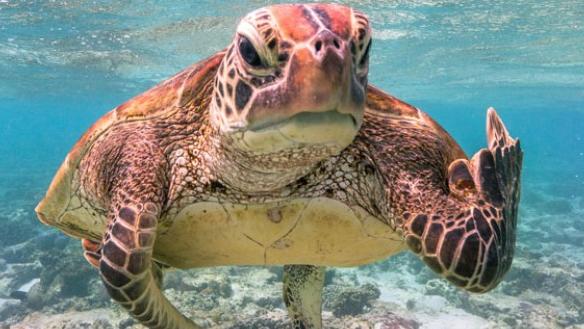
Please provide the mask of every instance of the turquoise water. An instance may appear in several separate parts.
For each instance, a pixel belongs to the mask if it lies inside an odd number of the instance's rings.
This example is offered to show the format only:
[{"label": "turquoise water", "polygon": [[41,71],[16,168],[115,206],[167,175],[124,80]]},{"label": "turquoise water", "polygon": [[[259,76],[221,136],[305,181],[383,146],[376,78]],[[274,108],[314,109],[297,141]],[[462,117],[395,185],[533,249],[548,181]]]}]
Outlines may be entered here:
[{"label": "turquoise water", "polygon": [[[584,328],[584,2],[580,1],[353,1],[349,3],[369,15],[373,25],[374,44],[371,53],[370,82],[433,115],[471,155],[485,144],[484,124],[487,106],[495,106],[512,134],[520,138],[525,152],[517,257],[506,282],[486,296],[472,296],[441,285],[440,281],[421,266],[413,256],[402,255],[381,264],[336,272],[335,278],[353,283],[374,282],[382,293],[368,311],[352,317],[371,321],[385,307],[395,315],[416,322],[420,328],[490,327],[531,328]],[[26,1],[0,0],[0,324],[41,328],[58,314],[91,310],[118,311],[100,292],[94,271],[83,261],[78,243],[38,223],[32,211],[69,149],[90,124],[110,109],[187,66],[225,47],[230,41],[239,17],[269,1],[232,2],[228,1]],[[248,268],[225,274],[223,269],[201,273],[171,274],[179,281],[201,276],[230,277],[235,293],[253,296],[279,287],[276,280],[253,286],[251,278],[274,273]],[[41,291],[40,302],[20,301],[13,292],[19,290]],[[195,302],[184,302],[184,309],[195,309],[193,318],[205,318],[205,309]],[[256,318],[245,304],[229,305],[231,311]],[[284,307],[276,299],[269,307],[258,307],[258,315]],[[219,318],[212,324],[228,328],[229,317]],[[74,272],[65,278],[59,276],[62,271]],[[219,302],[213,310],[229,307]]]}]

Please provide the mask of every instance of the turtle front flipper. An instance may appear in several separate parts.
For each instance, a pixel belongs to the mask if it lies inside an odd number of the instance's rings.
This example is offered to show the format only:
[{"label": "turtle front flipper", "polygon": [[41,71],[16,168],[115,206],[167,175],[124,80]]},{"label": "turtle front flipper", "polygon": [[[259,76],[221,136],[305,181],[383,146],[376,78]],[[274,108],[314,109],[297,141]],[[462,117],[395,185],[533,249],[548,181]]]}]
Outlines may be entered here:
[{"label": "turtle front flipper", "polygon": [[161,275],[153,266],[152,252],[156,234],[157,221],[159,214],[159,207],[149,201],[145,203],[124,203],[114,206],[113,216],[108,232],[104,238],[100,263],[100,271],[107,290],[111,297],[128,310],[133,317],[149,328],[182,329],[195,329],[200,328],[180,313],[166,298],[159,287]]},{"label": "turtle front flipper", "polygon": [[284,265],[283,288],[284,301],[287,307],[289,315],[292,321],[294,329],[322,329],[322,292],[325,276],[325,268],[311,265]]},{"label": "turtle front flipper", "polygon": [[497,286],[510,267],[514,253],[522,158],[522,152],[518,141],[511,138],[503,124],[493,109],[489,109],[487,123],[488,149],[482,149],[469,161],[465,159],[457,159],[448,166],[447,177],[449,194],[437,196],[432,209],[407,211],[403,215],[403,225],[406,241],[409,247],[422,258],[427,265],[456,285],[473,292],[485,292]]},{"label": "turtle front flipper", "polygon": [[[82,239],[82,247],[84,251],[84,256],[90,265],[97,269],[100,269],[101,251],[102,244],[88,239]],[[152,272],[155,282],[159,288],[162,288],[163,278],[163,265],[155,261],[152,261]]]},{"label": "turtle front flipper", "polygon": [[148,137],[135,134],[122,143],[123,147],[115,155],[115,161],[107,157],[113,153],[104,154],[106,167],[99,171],[107,174],[109,179],[103,179],[108,183],[104,190],[109,191],[108,200],[108,225],[102,241],[99,268],[102,279],[110,296],[121,305],[137,320],[148,328],[167,329],[199,329],[192,321],[181,314],[166,298],[160,288],[162,274],[152,257],[159,219],[165,198],[166,189],[165,166],[165,157]]}]

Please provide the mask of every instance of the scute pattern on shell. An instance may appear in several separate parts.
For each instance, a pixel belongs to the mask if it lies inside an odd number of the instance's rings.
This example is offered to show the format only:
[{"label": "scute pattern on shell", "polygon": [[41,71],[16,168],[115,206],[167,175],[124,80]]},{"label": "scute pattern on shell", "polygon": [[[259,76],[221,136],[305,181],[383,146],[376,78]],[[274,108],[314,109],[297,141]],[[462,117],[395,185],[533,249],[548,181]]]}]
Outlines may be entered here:
[{"label": "scute pattern on shell", "polygon": [[92,125],[88,130],[76,143],[57,172],[49,188],[45,197],[39,204],[36,209],[40,219],[46,224],[54,225],[63,229],[70,234],[75,235],[75,229],[70,229],[65,225],[60,225],[60,217],[67,208],[73,193],[78,189],[76,179],[80,163],[97,139],[114,126],[118,124],[131,121],[144,120],[167,113],[181,106],[187,106],[198,101],[195,97],[210,97],[209,93],[201,93],[200,88],[208,84],[198,82],[207,78],[212,78],[224,54],[222,51],[209,58],[186,69],[142,94],[132,99],[107,113]]}]

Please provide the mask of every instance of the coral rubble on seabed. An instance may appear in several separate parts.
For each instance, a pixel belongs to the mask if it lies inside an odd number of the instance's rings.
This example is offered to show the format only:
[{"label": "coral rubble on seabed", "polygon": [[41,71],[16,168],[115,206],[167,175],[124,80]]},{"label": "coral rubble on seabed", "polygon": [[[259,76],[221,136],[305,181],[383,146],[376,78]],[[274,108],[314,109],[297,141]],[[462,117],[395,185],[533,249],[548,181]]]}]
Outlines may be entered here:
[{"label": "coral rubble on seabed", "polygon": [[[516,256],[512,269],[498,288],[488,294],[478,295],[469,294],[451,286],[435,275],[410,253],[403,253],[383,262],[352,269],[331,269],[327,272],[323,315],[325,328],[340,329],[541,328],[584,328],[584,230],[578,222],[584,215],[584,198],[567,192],[574,189],[570,186],[527,184],[523,198]],[[113,304],[105,292],[95,270],[83,259],[79,242],[43,227],[35,220],[30,201],[42,192],[28,186],[25,191],[4,191],[0,212],[1,227],[0,252],[0,328],[28,329],[32,328],[65,329],[88,328],[97,329],[116,328],[141,329],[121,307]],[[222,267],[182,271],[167,271],[165,278],[165,293],[180,310],[205,328],[244,329],[287,329],[290,324],[281,297],[282,268],[278,267]]]}]

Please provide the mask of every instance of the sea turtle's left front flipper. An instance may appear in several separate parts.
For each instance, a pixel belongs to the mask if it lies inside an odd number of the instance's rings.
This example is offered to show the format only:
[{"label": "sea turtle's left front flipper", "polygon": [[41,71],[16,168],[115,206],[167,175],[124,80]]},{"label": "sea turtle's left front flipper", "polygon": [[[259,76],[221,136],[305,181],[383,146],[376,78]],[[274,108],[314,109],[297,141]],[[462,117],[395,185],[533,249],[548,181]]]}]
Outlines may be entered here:
[{"label": "sea turtle's left front flipper", "polygon": [[518,205],[519,201],[522,152],[518,141],[510,137],[507,130],[494,110],[489,108],[487,122],[487,131],[488,147],[477,152],[470,161],[463,159],[454,160],[447,169],[448,189],[447,195],[436,198],[433,208],[422,211],[406,211],[403,215],[404,220],[402,226],[408,246],[423,259],[427,265],[456,285],[473,292],[485,292],[495,287],[509,269],[514,254]]}]

